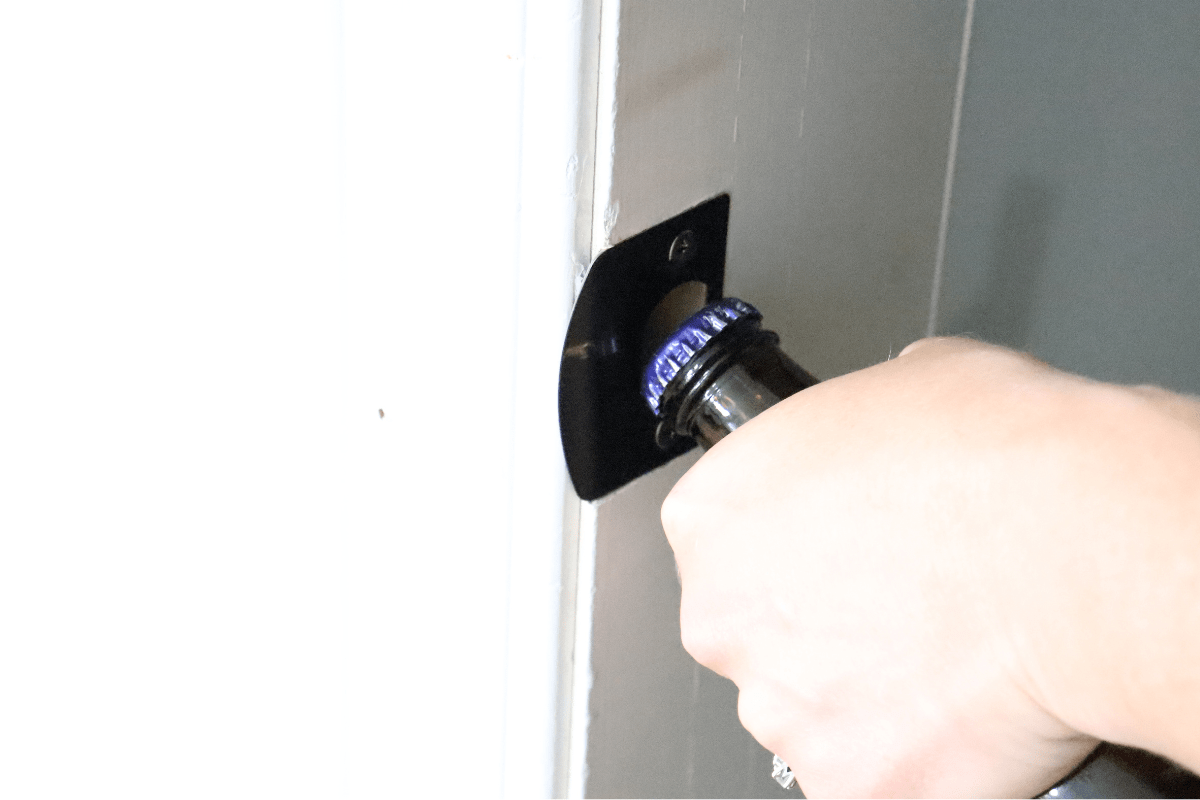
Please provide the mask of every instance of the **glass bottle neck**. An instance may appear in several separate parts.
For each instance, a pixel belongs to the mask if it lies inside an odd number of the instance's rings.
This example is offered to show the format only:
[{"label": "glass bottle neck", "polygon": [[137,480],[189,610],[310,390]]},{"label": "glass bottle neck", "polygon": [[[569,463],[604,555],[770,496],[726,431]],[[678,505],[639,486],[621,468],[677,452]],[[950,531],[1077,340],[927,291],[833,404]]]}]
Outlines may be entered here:
[{"label": "glass bottle neck", "polygon": [[695,439],[706,451],[718,441],[766,409],[779,402],[781,398],[749,374],[743,365],[734,363],[714,380],[699,400],[692,423]]}]

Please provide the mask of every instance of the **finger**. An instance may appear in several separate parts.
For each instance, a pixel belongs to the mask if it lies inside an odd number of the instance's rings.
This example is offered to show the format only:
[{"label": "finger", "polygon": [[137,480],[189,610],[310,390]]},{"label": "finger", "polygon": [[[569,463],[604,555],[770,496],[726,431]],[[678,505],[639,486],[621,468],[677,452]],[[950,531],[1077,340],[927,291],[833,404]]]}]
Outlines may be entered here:
[{"label": "finger", "polygon": [[929,338],[922,338],[911,343],[901,350],[897,357],[898,358],[902,358],[920,348],[926,346],[930,343],[937,340]]},{"label": "finger", "polygon": [[971,339],[958,336],[943,336],[939,337],[928,337],[916,340],[904,348],[899,354],[898,358],[926,348],[944,346],[949,344],[960,345],[966,344],[971,345],[976,345],[977,343]]}]

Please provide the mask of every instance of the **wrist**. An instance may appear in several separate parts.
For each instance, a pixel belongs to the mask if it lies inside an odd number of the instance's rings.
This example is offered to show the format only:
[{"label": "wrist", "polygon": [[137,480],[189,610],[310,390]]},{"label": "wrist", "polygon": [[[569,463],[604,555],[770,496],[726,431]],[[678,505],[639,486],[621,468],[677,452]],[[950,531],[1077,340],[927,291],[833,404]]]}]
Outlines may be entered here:
[{"label": "wrist", "polygon": [[1042,587],[1028,598],[1042,605],[1031,634],[1033,648],[1049,656],[1032,672],[1050,710],[1068,725],[1088,735],[1161,753],[1197,771],[1200,767],[1197,721],[1200,715],[1200,579],[1200,403],[1151,387],[1128,388],[1082,383],[1072,388],[1071,414],[1050,438],[1059,455],[1051,462],[1067,480],[1047,484],[1048,490],[1079,493],[1057,507],[1072,509],[1069,517],[1051,515],[1053,525],[1038,573]]}]

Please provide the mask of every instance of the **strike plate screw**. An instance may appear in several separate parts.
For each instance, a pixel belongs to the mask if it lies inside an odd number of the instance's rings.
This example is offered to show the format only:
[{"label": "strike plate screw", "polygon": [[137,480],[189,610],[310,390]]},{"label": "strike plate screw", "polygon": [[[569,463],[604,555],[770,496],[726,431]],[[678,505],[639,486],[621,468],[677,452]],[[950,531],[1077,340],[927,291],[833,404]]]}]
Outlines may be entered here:
[{"label": "strike plate screw", "polygon": [[676,236],[671,244],[668,255],[669,262],[676,264],[682,264],[688,262],[695,256],[697,247],[694,233],[690,230],[684,230]]}]

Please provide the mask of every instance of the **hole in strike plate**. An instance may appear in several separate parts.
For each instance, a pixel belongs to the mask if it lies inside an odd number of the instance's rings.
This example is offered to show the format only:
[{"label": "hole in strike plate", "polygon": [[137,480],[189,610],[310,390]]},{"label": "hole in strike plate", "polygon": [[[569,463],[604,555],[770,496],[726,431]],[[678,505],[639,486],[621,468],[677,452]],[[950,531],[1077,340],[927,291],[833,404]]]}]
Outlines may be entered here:
[{"label": "hole in strike plate", "polygon": [[642,362],[647,363],[661,345],[684,321],[707,305],[708,286],[701,281],[694,280],[685,282],[671,290],[655,307],[650,314],[646,327],[642,351]]}]

